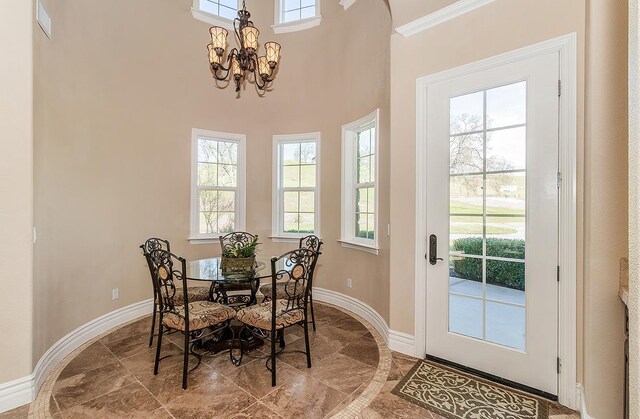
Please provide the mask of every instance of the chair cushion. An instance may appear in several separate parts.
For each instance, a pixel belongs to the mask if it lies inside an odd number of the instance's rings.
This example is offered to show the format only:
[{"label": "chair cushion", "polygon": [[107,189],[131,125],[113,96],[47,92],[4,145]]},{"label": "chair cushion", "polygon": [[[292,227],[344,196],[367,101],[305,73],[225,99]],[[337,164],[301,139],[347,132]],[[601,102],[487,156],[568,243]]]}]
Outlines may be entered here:
[{"label": "chair cushion", "polygon": [[[276,284],[276,295],[277,299],[281,299],[285,300],[293,296],[301,297],[304,295],[306,284],[306,280],[305,283],[301,285],[299,284],[295,288],[293,282],[289,283],[282,282]],[[272,296],[272,283],[262,285],[259,289],[264,296],[265,300],[270,300]],[[289,289],[289,293],[285,292],[285,288],[288,284]]]},{"label": "chair cushion", "polygon": [[[238,311],[236,315],[237,319],[246,324],[264,330],[271,330],[271,324],[272,302],[266,302],[244,308]],[[276,330],[284,328],[300,322],[304,320],[304,312],[302,308],[298,308],[287,311],[287,300],[276,300]]]},{"label": "chair cushion", "polygon": [[[206,301],[209,299],[209,287],[188,287],[188,298],[189,302]],[[184,305],[184,294],[182,288],[176,288],[176,292],[174,296],[174,303],[176,306],[180,306]],[[161,288],[163,293],[164,293],[164,288]]]},{"label": "chair cushion", "polygon": [[[235,317],[236,313],[233,308],[217,303],[206,301],[193,302],[188,304],[189,312],[189,331],[201,329],[219,324]],[[172,329],[181,330],[185,330],[184,306],[176,308],[179,315],[172,313],[166,313],[163,318],[163,324]]]}]

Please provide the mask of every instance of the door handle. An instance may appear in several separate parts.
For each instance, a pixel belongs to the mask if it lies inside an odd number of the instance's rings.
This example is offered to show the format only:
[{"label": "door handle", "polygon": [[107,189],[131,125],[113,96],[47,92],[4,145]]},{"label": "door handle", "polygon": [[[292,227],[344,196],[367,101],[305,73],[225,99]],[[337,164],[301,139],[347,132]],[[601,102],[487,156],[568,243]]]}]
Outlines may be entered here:
[{"label": "door handle", "polygon": [[433,234],[431,234],[429,238],[429,263],[432,265],[436,265],[438,260],[443,261],[443,259],[438,257],[437,256],[437,236]]}]

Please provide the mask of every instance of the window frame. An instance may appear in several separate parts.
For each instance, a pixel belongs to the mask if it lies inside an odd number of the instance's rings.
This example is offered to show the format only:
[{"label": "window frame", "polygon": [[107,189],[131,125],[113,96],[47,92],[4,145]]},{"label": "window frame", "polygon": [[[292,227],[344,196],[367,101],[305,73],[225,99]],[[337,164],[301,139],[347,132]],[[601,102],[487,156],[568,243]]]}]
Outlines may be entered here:
[{"label": "window frame", "polygon": [[[379,227],[379,152],[379,108],[370,114],[358,120],[342,126],[342,165],[341,188],[342,195],[341,204],[341,237],[339,241],[343,247],[360,250],[375,254],[379,254],[379,237],[381,233]],[[356,218],[356,189],[359,184],[357,180],[357,154],[356,149],[357,133],[375,126],[374,134],[375,142],[375,174],[373,182],[373,187],[375,195],[374,238],[370,240],[355,236]]]},{"label": "window frame", "polygon": [[309,29],[319,25],[322,21],[321,10],[321,0],[315,0],[315,16],[298,20],[288,22],[284,22],[284,4],[285,0],[275,0],[274,15],[274,24],[272,28],[275,34],[285,33],[299,31]]},{"label": "window frame", "polygon": [[191,244],[200,244],[215,243],[219,242],[220,233],[204,234],[200,233],[199,226],[199,195],[200,187],[198,184],[198,142],[200,138],[216,141],[233,142],[238,143],[238,153],[237,170],[238,176],[236,190],[236,199],[235,208],[236,220],[235,231],[244,231],[246,228],[246,134],[227,133],[194,128],[192,129],[191,150],[191,197],[190,220],[190,231],[189,240]]},{"label": "window frame", "polygon": [[[321,172],[321,132],[312,132],[299,134],[273,135],[273,169],[272,180],[273,184],[272,189],[272,233],[270,237],[274,242],[298,242],[300,238],[313,234],[321,238],[321,190],[320,186]],[[315,142],[316,146],[316,187],[294,188],[298,190],[314,190],[314,233],[284,233],[284,190],[282,183],[281,144],[304,143],[306,142]]]},{"label": "window frame", "polygon": [[[191,6],[192,15],[194,18],[209,24],[212,25],[224,27],[224,28],[229,30],[233,30],[233,19],[229,19],[219,15],[211,13],[200,8],[200,0],[193,0],[192,7]],[[236,10],[240,10],[241,6],[241,0],[237,0]]]}]

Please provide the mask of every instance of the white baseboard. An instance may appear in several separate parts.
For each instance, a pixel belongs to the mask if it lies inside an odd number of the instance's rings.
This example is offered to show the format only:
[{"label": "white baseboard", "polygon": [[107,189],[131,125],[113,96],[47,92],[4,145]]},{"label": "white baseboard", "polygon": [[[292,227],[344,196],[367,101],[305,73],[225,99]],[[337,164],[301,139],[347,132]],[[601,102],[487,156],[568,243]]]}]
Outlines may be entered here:
[{"label": "white baseboard", "polygon": [[30,403],[33,398],[33,373],[32,375],[20,378],[6,383],[0,384],[0,413]]},{"label": "white baseboard", "polygon": [[582,419],[594,419],[588,414],[585,394],[584,387],[581,383],[578,383],[578,393],[579,401],[578,406],[579,404],[580,415]]},{"label": "white baseboard", "polygon": [[370,306],[357,299],[335,291],[314,287],[313,292],[313,296],[314,300],[335,305],[358,315],[370,323],[382,336],[385,342],[390,349],[410,356],[415,356],[414,336],[401,332],[390,330],[388,325],[381,315]]},{"label": "white baseboard", "polygon": [[389,335],[388,347],[392,350],[398,352],[414,357],[416,356],[415,351],[415,337],[411,335],[401,332],[390,330]]},{"label": "white baseboard", "polygon": [[152,299],[144,301],[127,306],[106,314],[79,327],[65,336],[54,344],[40,359],[31,375],[0,385],[0,413],[23,405],[32,402],[37,395],[45,379],[53,369],[57,365],[67,356],[83,344],[111,329],[127,322],[148,314],[152,313]]}]

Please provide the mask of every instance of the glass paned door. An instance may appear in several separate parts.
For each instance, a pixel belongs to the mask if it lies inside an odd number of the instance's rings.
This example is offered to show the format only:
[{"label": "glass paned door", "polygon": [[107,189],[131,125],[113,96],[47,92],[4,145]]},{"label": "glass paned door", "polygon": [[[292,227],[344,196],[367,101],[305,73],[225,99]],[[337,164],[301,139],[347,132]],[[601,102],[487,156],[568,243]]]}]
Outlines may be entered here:
[{"label": "glass paned door", "polygon": [[553,394],[557,394],[558,287],[556,278],[558,261],[558,128],[559,104],[557,90],[559,65],[557,53],[549,53],[442,79],[429,85],[426,94],[426,216],[428,251],[426,266],[426,354]]},{"label": "glass paned door", "polygon": [[450,122],[449,145],[450,153],[449,196],[449,331],[455,333],[525,351],[526,285],[525,271],[526,199],[526,123],[527,81],[522,81],[503,86],[450,98]]}]

